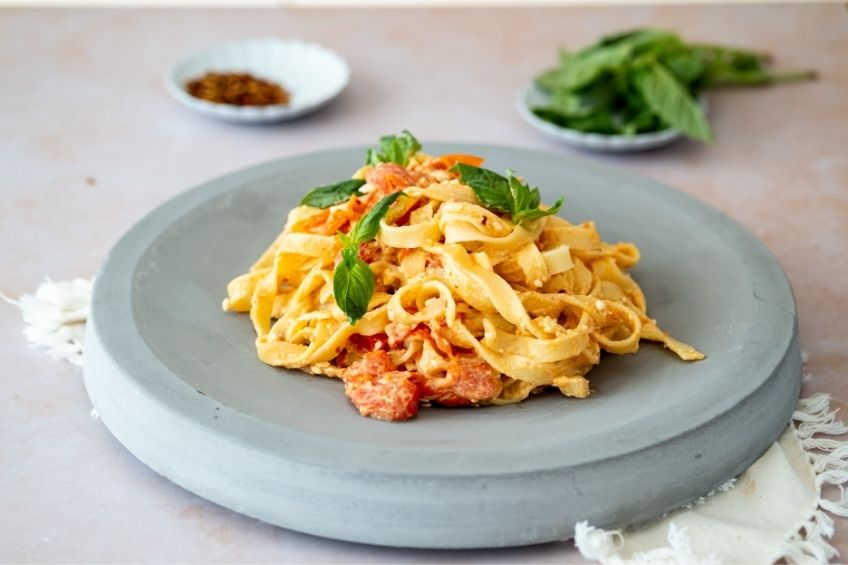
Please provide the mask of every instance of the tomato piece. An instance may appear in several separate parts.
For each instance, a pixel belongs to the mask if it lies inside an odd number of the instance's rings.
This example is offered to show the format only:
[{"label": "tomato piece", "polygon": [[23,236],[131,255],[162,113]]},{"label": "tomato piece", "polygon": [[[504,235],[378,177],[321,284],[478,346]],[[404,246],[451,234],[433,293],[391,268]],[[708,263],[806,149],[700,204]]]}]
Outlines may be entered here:
[{"label": "tomato piece", "polygon": [[365,353],[361,359],[355,362],[345,369],[342,375],[343,380],[351,379],[362,375],[379,376],[396,370],[396,366],[392,362],[388,354],[385,350],[380,350]]},{"label": "tomato piece", "polygon": [[495,398],[501,393],[502,385],[499,373],[483,360],[478,358],[470,357],[454,357],[444,377],[428,378],[422,375],[416,380],[423,400],[428,400],[446,406],[466,406]]},{"label": "tomato piece", "polygon": [[419,389],[412,379],[412,373],[396,370],[385,350],[379,350],[364,354],[362,359],[354,363],[343,372],[342,377],[345,384],[345,393],[361,415],[387,421],[408,420],[417,414],[420,397]]},{"label": "tomato piece", "polygon": [[445,154],[434,160],[432,164],[434,168],[445,169],[449,169],[457,163],[461,163],[477,167],[479,167],[483,164],[484,160],[482,157],[468,154]]},{"label": "tomato piece", "polygon": [[457,381],[453,388],[454,393],[475,403],[485,400],[490,400],[496,397],[501,393],[502,385],[500,374],[482,359],[471,357],[456,357],[449,371],[457,373]]},{"label": "tomato piece", "polygon": [[449,374],[443,377],[428,378],[422,375],[415,381],[420,391],[421,399],[445,406],[455,407],[472,405],[471,401],[458,395],[453,392],[453,386],[457,383],[456,375]]},{"label": "tomato piece", "polygon": [[367,263],[371,264],[380,258],[382,254],[382,247],[375,241],[368,242],[364,242],[359,245],[357,256]]},{"label": "tomato piece", "polygon": [[366,174],[366,181],[375,187],[369,198],[369,205],[375,204],[385,196],[404,189],[415,184],[415,179],[409,171],[400,165],[395,163],[380,163],[369,170]]},{"label": "tomato piece", "polygon": [[[374,335],[368,336],[360,334],[354,334],[347,340],[356,347],[360,351],[365,352],[388,351],[388,336],[384,333],[379,333]],[[379,368],[384,372],[395,369],[388,360],[388,365],[384,364]],[[392,367],[387,370],[386,367]]]},{"label": "tomato piece", "polygon": [[408,372],[390,372],[378,377],[371,375],[362,375],[345,380],[345,393],[361,415],[387,421],[397,421],[410,419],[416,415],[418,410],[420,395],[418,387],[410,380]]}]

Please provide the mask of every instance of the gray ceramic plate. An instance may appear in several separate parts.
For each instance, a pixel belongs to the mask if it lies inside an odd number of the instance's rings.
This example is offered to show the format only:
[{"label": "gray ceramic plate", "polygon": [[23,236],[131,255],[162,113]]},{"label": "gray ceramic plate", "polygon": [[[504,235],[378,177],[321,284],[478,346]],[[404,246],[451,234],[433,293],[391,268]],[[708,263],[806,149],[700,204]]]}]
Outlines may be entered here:
[{"label": "gray ceramic plate", "polygon": [[546,202],[565,194],[564,216],[573,221],[595,220],[606,241],[632,240],[642,249],[643,261],[633,272],[648,297],[650,311],[670,333],[706,352],[708,359],[688,365],[656,345],[645,344],[637,355],[607,356],[589,375],[595,394],[582,401],[547,393],[520,405],[471,409],[424,409],[412,422],[388,423],[360,417],[349,404],[338,381],[265,366],[256,359],[249,317],[220,311],[227,280],[245,270],[281,229],[287,212],[308,188],[346,177],[363,162],[364,148],[331,151],[268,163],[218,179],[180,195],[139,222],[115,246],[98,275],[86,340],[85,381],[91,400],[112,433],[144,463],[189,490],[232,509],[287,528],[334,538],[385,545],[425,547],[487,547],[531,544],[570,536],[579,519],[604,527],[650,518],[695,498],[743,470],[765,450],[787,424],[799,393],[800,361],[794,301],[785,276],[765,246],[731,219],[690,197],[649,180],[566,157],[504,147],[431,144],[428,151],[478,153],[497,171],[512,167],[541,189]]}]

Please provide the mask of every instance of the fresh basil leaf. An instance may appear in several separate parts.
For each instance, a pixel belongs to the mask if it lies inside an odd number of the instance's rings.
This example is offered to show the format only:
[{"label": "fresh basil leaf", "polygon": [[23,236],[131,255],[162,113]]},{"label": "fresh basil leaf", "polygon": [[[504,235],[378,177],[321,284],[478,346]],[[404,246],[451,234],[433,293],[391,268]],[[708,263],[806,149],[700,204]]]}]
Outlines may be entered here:
[{"label": "fresh basil leaf", "polygon": [[679,37],[672,32],[664,30],[651,28],[641,28],[622,32],[602,37],[599,41],[582,50],[581,53],[595,51],[605,47],[616,45],[626,44],[632,47],[636,47],[663,42],[676,40],[679,41]]},{"label": "fresh basil leaf", "polygon": [[703,75],[706,68],[706,63],[703,57],[698,51],[684,48],[667,52],[660,57],[661,62],[674,76],[679,81],[686,86],[690,85]]},{"label": "fresh basil leaf", "polygon": [[591,114],[596,103],[592,96],[588,96],[584,93],[580,93],[568,90],[561,90],[554,93],[550,98],[548,108],[564,116],[577,117],[581,117]]},{"label": "fresh basil leaf", "polygon": [[360,196],[361,194],[358,189],[365,184],[365,181],[360,179],[349,179],[335,184],[319,186],[312,189],[301,199],[300,204],[317,208],[326,208],[345,201],[352,195]]},{"label": "fresh basil leaf", "polygon": [[539,206],[541,202],[541,196],[538,188],[530,188],[529,185],[522,183],[518,178],[514,176],[512,171],[507,171],[510,188],[515,204],[515,211],[513,215],[513,221],[516,223],[521,223],[554,214],[561,208],[563,201],[562,197],[553,207],[547,210],[541,210]]},{"label": "fresh basil leaf", "polygon": [[813,71],[805,71],[781,73],[771,73],[761,70],[741,70],[726,68],[713,68],[708,77],[708,86],[761,86],[783,82],[791,82],[809,80],[816,78],[816,73]]},{"label": "fresh basil leaf", "polygon": [[376,155],[380,162],[390,162],[405,165],[406,161],[404,149],[404,144],[398,137],[392,136],[386,136],[381,138],[380,143],[380,152]]},{"label": "fresh basil leaf", "polygon": [[540,201],[538,189],[532,191],[515,176],[513,170],[507,170],[507,176],[510,194],[513,203],[512,210],[513,219],[523,211],[538,207]]},{"label": "fresh basil leaf", "polygon": [[[333,290],[335,302],[346,315],[352,326],[365,315],[375,288],[375,278],[368,264],[356,257],[356,248],[346,248],[343,252],[343,258],[335,268],[333,279]],[[344,252],[350,249],[353,253],[352,258],[350,251]]]},{"label": "fresh basil leaf", "polygon": [[392,135],[381,137],[379,152],[369,148],[366,154],[366,165],[375,165],[382,162],[386,163],[390,162],[405,166],[409,163],[409,159],[422,148],[420,143],[408,130],[404,130],[401,134],[396,136]]},{"label": "fresh basil leaf", "polygon": [[790,82],[816,79],[816,73],[810,70],[779,73],[769,73],[764,66],[771,61],[771,57],[768,53],[721,46],[699,44],[692,47],[706,60],[706,68],[703,80],[703,86],[758,86],[784,82]]},{"label": "fresh basil leaf", "polygon": [[622,119],[621,132],[626,135],[633,135],[644,132],[655,131],[661,129],[662,125],[660,121],[649,107],[646,106],[640,96],[639,102],[629,105],[622,113]]},{"label": "fresh basil leaf", "polygon": [[584,56],[579,56],[571,61],[562,71],[556,83],[558,88],[569,90],[576,90],[586,86],[601,76],[605,71],[618,68],[628,62],[632,52],[632,46],[624,44],[600,49]]},{"label": "fresh basil leaf", "polygon": [[631,29],[603,36],[593,44],[591,44],[582,51],[587,51],[613,45],[633,38],[645,33],[647,31],[643,29]]},{"label": "fresh basil leaf", "polygon": [[561,201],[550,211],[543,211],[539,209],[541,198],[538,188],[531,188],[514,175],[512,170],[507,170],[507,176],[503,177],[489,170],[460,163],[458,163],[452,168],[460,174],[460,178],[463,183],[471,187],[482,204],[490,209],[510,214],[512,221],[518,224],[548,215],[556,213],[562,205]]},{"label": "fresh basil leaf", "polygon": [[[606,134],[655,132],[674,125],[692,138],[708,140],[712,137],[708,122],[694,100],[703,89],[718,86],[755,86],[814,79],[816,74],[810,71],[782,73],[770,73],[765,67],[772,61],[768,53],[708,44],[687,44],[676,34],[668,30],[643,28],[606,36],[575,53],[560,52],[558,66],[536,76],[536,86],[550,96],[547,105],[530,108],[537,117],[561,127],[588,132]],[[678,82],[677,88],[654,70],[660,63],[668,75]],[[650,99],[645,94],[645,89],[651,89]]]},{"label": "fresh basil leaf", "polygon": [[618,132],[613,115],[609,110],[598,110],[586,116],[570,116],[562,114],[550,108],[538,108],[532,108],[532,112],[541,119],[566,128],[587,132],[611,134]]},{"label": "fresh basil leaf", "polygon": [[532,209],[523,211],[519,213],[519,223],[522,223],[530,221],[543,217],[556,214],[560,209],[564,201],[564,198],[560,198],[552,207],[547,210],[543,210],[539,208]]},{"label": "fresh basil leaf", "polygon": [[531,112],[540,119],[562,127],[569,127],[568,124],[570,116],[559,111],[551,107],[545,107],[538,106],[530,108]]},{"label": "fresh basil leaf", "polygon": [[640,57],[649,57],[655,59],[660,58],[665,54],[685,46],[676,36],[669,36],[667,37],[656,37],[640,42],[635,42],[630,45],[633,63],[637,62]]},{"label": "fresh basil leaf", "polygon": [[556,88],[560,73],[560,68],[553,68],[555,69],[550,69],[538,75],[534,80],[536,85],[542,90],[548,93],[553,93]]},{"label": "fresh basil leaf", "polygon": [[565,61],[561,60],[559,77],[555,80],[548,78],[548,82],[563,90],[577,90],[597,81],[603,85],[605,81],[601,80],[605,72],[621,72],[631,63],[637,55],[648,53],[660,53],[668,49],[682,45],[681,41],[677,35],[671,32],[649,28],[626,32],[605,38],[579,52]]},{"label": "fresh basil leaf", "polygon": [[698,52],[704,59],[708,65],[715,65],[728,66],[740,70],[762,70],[764,65],[770,61],[771,57],[768,53],[723,46],[704,44],[695,44],[690,46],[694,50]]},{"label": "fresh basil leaf", "polygon": [[348,263],[348,264],[352,264],[358,256],[359,244],[354,244],[350,242],[350,240],[343,239],[345,245],[342,250],[341,253],[342,260]]},{"label": "fresh basil leaf", "polygon": [[607,111],[616,106],[623,95],[627,88],[627,73],[623,70],[619,71],[608,71],[602,74],[597,81],[575,92],[580,96],[581,105],[584,110],[580,115],[584,117],[600,111]]},{"label": "fresh basil leaf", "polygon": [[405,194],[402,192],[395,192],[384,197],[365,214],[356,224],[348,235],[350,243],[356,245],[373,240],[380,229],[380,223],[386,214],[390,206],[399,197]]},{"label": "fresh basil leaf", "polygon": [[531,208],[538,208],[541,203],[541,197],[540,192],[538,188],[533,188],[530,192],[531,199],[530,200],[531,204],[530,205]]},{"label": "fresh basil leaf", "polygon": [[358,257],[358,253],[360,244],[373,240],[380,228],[380,222],[393,202],[404,193],[398,192],[384,197],[360,219],[349,234],[338,233],[343,245],[340,262],[336,265],[333,277],[334,298],[337,304],[346,315],[353,326],[366,312],[375,288],[374,276],[368,264]]},{"label": "fresh basil leaf", "polygon": [[456,163],[452,168],[459,173],[461,181],[472,189],[477,197],[484,206],[491,209],[512,214],[515,209],[510,194],[508,179],[490,170],[462,163]]},{"label": "fresh basil leaf", "polygon": [[637,71],[635,76],[636,84],[643,96],[648,106],[667,123],[692,138],[710,142],[712,138],[712,133],[708,122],[703,112],[689,93],[661,63],[654,62]]}]

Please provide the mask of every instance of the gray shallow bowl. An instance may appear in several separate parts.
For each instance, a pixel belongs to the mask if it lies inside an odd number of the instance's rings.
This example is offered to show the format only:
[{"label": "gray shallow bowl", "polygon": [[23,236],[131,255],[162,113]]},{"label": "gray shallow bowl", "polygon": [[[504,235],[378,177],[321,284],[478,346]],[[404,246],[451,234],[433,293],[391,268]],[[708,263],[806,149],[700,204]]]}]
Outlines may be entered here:
[{"label": "gray shallow bowl", "polygon": [[141,220],[115,246],[98,274],[86,339],[85,384],[94,405],[112,434],[145,464],[194,493],[242,513],[292,529],[333,538],[393,546],[470,548],[523,545],[569,537],[579,519],[604,527],[647,519],[691,500],[745,469],[775,440],[791,416],[801,383],[795,306],[789,284],[774,258],[754,236],[715,209],[654,181],[562,156],[494,146],[433,144],[428,151],[485,155],[493,169],[513,168],[542,190],[546,202],[566,194],[565,216],[574,222],[594,219],[606,241],[634,240],[644,258],[633,273],[647,294],[650,312],[666,330],[706,352],[707,360],[685,364],[660,347],[646,343],[637,355],[608,356],[589,374],[594,394],[584,401],[546,393],[519,405],[473,409],[424,409],[412,422],[388,423],[360,417],[345,399],[341,382],[270,367],[256,360],[249,317],[220,311],[227,281],[245,270],[282,228],[286,213],[309,187],[345,178],[360,165],[365,148],[339,150],[272,162],[217,179],[180,195]]}]

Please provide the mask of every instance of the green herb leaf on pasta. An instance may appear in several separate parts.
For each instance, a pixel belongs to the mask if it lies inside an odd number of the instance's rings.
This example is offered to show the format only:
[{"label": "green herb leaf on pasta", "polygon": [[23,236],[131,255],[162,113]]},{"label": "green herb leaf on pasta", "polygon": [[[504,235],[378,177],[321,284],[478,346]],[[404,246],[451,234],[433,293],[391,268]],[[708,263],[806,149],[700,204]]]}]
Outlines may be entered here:
[{"label": "green herb leaf on pasta", "polygon": [[375,288],[375,281],[373,273],[369,265],[357,257],[355,248],[346,248],[342,254],[342,259],[336,267],[333,276],[333,289],[335,302],[348,318],[351,325],[356,324],[366,313]]},{"label": "green herb leaf on pasta", "polygon": [[362,217],[348,234],[340,233],[338,235],[343,245],[341,252],[341,261],[336,265],[333,277],[333,294],[336,303],[345,314],[352,325],[364,316],[374,292],[375,280],[369,265],[358,257],[359,246],[374,239],[379,231],[381,222],[392,203],[405,193],[397,192],[384,197]]},{"label": "green herb leaf on pasta", "polygon": [[511,199],[513,203],[512,210],[514,215],[522,211],[538,207],[540,203],[540,195],[537,188],[530,190],[529,186],[525,185],[515,176],[513,170],[507,170],[507,178]]},{"label": "green herb leaf on pasta", "polygon": [[545,216],[554,215],[559,211],[564,202],[564,198],[562,196],[553,206],[546,210],[538,208],[527,210],[520,212],[518,216],[520,223],[532,221]]},{"label": "green herb leaf on pasta", "polygon": [[404,130],[401,134],[397,136],[393,135],[380,137],[380,150],[368,149],[366,156],[366,165],[375,165],[382,162],[386,163],[393,162],[405,167],[409,162],[410,158],[422,148],[420,142],[408,130]]},{"label": "green herb leaf on pasta", "polygon": [[456,163],[452,168],[460,174],[461,181],[472,189],[479,200],[488,208],[498,211],[512,214],[514,208],[509,189],[509,180],[490,170],[462,163]]},{"label": "green herb leaf on pasta", "polygon": [[552,208],[545,210],[540,209],[541,198],[538,188],[531,188],[516,177],[512,171],[508,169],[506,178],[490,170],[461,163],[457,163],[453,168],[460,174],[461,181],[470,187],[483,205],[493,210],[508,213],[514,223],[519,224],[554,214],[560,209],[564,199],[559,200]]},{"label": "green herb leaf on pasta", "polygon": [[511,194],[515,203],[515,211],[513,215],[513,221],[520,224],[521,223],[532,221],[545,216],[556,214],[559,210],[564,202],[564,198],[560,198],[551,208],[544,210],[540,208],[541,200],[539,189],[535,188],[530,189],[529,185],[522,183],[518,178],[513,175],[513,171],[509,170],[507,174]]},{"label": "green herb leaf on pasta", "polygon": [[405,193],[397,192],[385,196],[360,219],[348,235],[351,241],[355,244],[364,243],[374,239],[380,228],[380,222],[385,216],[392,203]]},{"label": "green herb leaf on pasta", "polygon": [[326,208],[345,201],[349,199],[351,195],[361,195],[358,189],[364,185],[366,181],[359,179],[350,179],[330,185],[319,186],[312,189],[301,199],[300,204],[317,208]]}]

